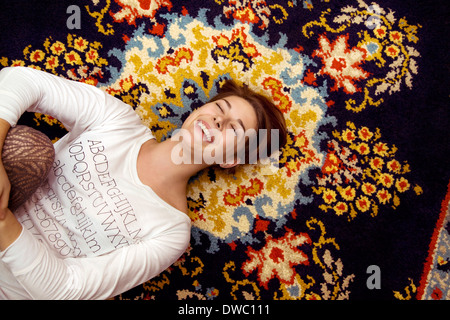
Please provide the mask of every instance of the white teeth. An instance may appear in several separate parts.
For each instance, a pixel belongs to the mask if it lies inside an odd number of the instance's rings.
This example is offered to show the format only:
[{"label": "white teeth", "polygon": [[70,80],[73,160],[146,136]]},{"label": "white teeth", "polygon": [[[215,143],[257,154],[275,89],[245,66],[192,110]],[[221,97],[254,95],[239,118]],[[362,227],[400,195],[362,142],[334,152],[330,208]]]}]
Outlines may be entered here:
[{"label": "white teeth", "polygon": [[212,137],[209,131],[204,124],[200,121],[197,122],[199,126],[202,130],[206,136],[208,142],[211,142]]}]

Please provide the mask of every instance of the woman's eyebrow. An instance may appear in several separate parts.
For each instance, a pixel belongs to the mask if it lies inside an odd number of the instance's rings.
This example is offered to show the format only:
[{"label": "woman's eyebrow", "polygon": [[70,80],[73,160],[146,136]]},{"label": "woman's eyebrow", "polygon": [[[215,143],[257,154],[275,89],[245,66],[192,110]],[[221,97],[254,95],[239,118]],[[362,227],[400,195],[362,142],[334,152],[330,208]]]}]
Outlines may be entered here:
[{"label": "woman's eyebrow", "polygon": [[[244,130],[245,132],[246,130],[246,129],[244,125],[242,120],[241,119],[237,119],[237,120]],[[229,102],[229,101],[224,98],[223,99],[226,103],[228,107],[231,111],[232,108],[232,106]]]}]

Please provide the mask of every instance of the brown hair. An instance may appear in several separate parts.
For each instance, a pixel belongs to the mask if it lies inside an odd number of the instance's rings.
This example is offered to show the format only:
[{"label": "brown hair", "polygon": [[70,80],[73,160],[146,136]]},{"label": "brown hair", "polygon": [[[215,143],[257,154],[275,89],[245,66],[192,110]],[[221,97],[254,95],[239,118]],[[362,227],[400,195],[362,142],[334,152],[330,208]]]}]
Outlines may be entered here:
[{"label": "brown hair", "polygon": [[[212,102],[220,100],[230,96],[236,96],[244,99],[252,105],[255,111],[257,119],[257,126],[256,130],[258,135],[258,146],[256,151],[258,159],[260,154],[266,151],[268,156],[278,150],[271,150],[271,129],[278,129],[279,147],[280,149],[284,147],[287,141],[287,130],[285,120],[283,114],[269,98],[252,90],[245,84],[241,86],[232,80],[227,80],[220,89],[217,95],[209,101]],[[249,154],[249,147],[246,142],[245,154],[247,159],[250,159]],[[260,132],[260,129],[266,129],[267,134],[263,137],[259,136]],[[263,152],[259,152],[261,148]]]}]

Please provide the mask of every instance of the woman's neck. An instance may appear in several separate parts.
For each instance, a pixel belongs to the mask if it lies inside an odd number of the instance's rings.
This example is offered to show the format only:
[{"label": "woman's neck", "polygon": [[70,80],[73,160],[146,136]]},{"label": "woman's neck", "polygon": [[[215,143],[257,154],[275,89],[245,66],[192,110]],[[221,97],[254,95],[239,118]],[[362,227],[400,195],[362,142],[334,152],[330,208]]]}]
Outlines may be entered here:
[{"label": "woman's neck", "polygon": [[186,210],[180,210],[186,212],[187,208],[186,203],[186,192],[187,184],[191,176],[208,166],[204,164],[196,164],[186,163],[176,164],[172,159],[172,151],[179,142],[168,139],[159,144],[154,138],[145,142],[141,147],[138,157],[137,166],[138,176],[142,182],[152,188],[155,193],[167,202],[178,209],[182,208]]}]

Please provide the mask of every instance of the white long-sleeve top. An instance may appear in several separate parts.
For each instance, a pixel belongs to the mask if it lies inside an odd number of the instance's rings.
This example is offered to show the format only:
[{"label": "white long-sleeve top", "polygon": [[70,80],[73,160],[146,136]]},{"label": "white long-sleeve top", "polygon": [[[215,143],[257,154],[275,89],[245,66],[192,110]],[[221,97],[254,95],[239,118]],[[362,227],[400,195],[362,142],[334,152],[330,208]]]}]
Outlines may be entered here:
[{"label": "white long-sleeve top", "polygon": [[187,215],[164,202],[152,189],[141,182],[137,173],[137,159],[142,143],[154,138],[150,130],[143,124],[131,107],[93,86],[71,81],[29,68],[3,68],[0,72],[0,117],[14,126],[25,111],[39,112],[59,119],[70,132],[55,144],[56,158],[47,180],[26,203],[15,211],[15,215],[23,227],[22,233],[8,248],[0,253],[0,299],[104,299],[126,291],[156,276],[171,265],[183,254],[189,244],[191,223]]}]

